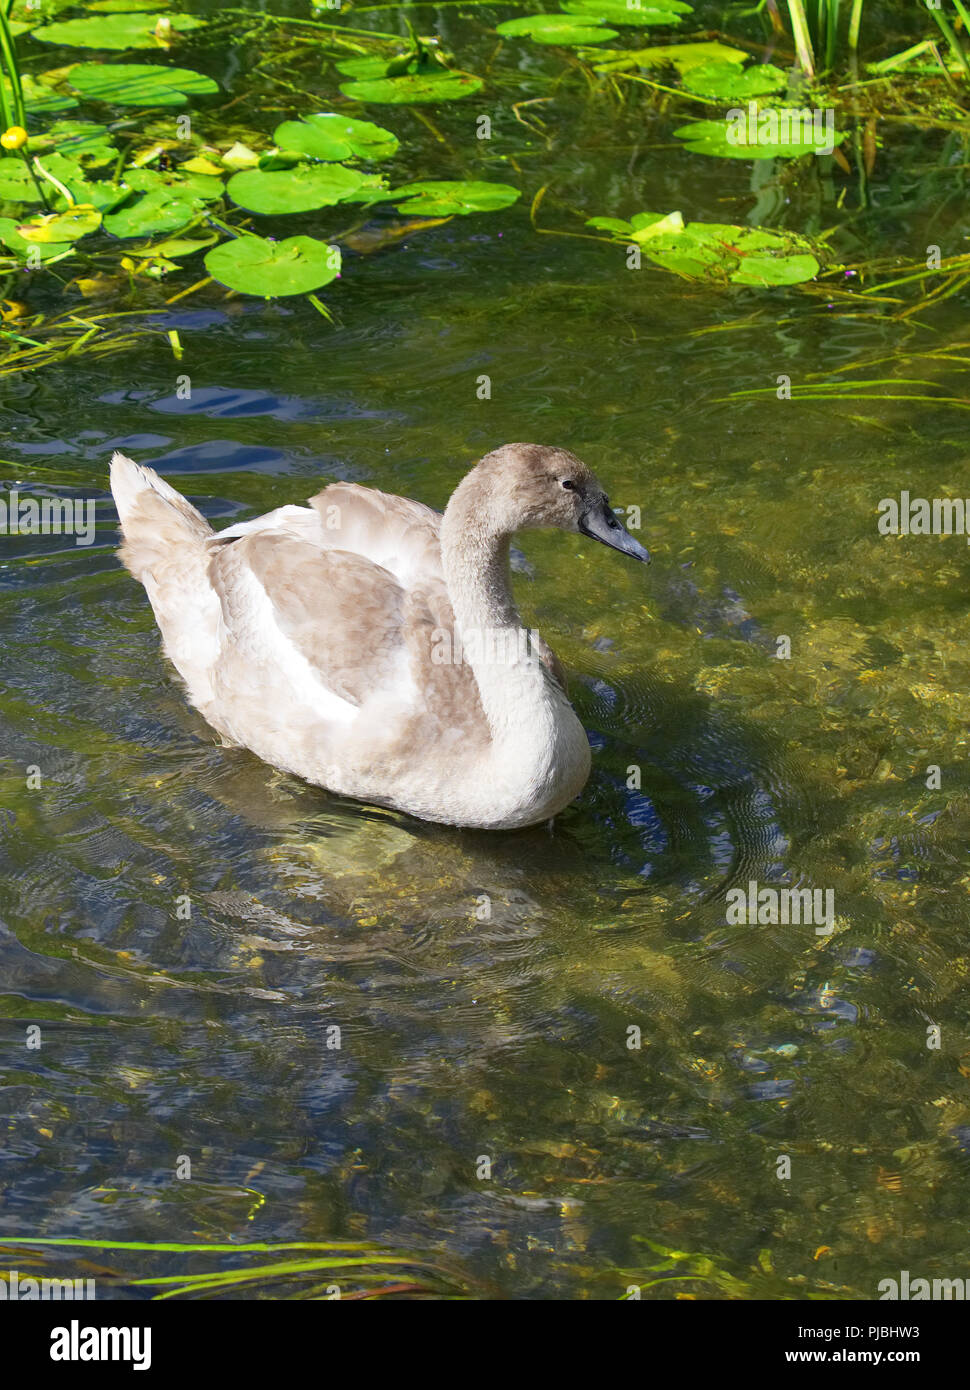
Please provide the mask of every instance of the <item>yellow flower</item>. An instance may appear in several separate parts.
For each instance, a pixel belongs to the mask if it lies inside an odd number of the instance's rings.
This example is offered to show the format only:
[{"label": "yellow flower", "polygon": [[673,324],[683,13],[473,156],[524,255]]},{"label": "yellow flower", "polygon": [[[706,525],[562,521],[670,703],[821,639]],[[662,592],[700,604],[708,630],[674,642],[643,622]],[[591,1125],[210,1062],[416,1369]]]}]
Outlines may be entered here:
[{"label": "yellow flower", "polygon": [[19,150],[28,142],[28,133],[22,126],[11,126],[0,135],[0,145],[4,150],[13,151]]}]

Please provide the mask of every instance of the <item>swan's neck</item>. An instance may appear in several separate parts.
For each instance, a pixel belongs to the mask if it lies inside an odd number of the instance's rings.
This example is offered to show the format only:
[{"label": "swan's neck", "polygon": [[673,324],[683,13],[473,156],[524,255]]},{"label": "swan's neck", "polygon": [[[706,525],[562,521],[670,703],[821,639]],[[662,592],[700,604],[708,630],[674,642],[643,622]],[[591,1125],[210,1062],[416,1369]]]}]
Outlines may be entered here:
[{"label": "swan's neck", "polygon": [[478,507],[463,506],[457,492],[446,512],[441,531],[443,569],[455,617],[456,635],[455,649],[472,668],[493,739],[505,739],[513,728],[531,718],[522,703],[524,698],[530,706],[544,702],[548,683],[543,665],[532,651],[512,595],[509,568],[510,534],[491,528]]},{"label": "swan's neck", "polygon": [[504,799],[534,806],[536,819],[557,811],[581,789],[589,769],[589,748],[585,733],[563,692],[533,649],[512,597],[509,567],[510,527],[501,525],[487,499],[472,487],[473,472],[455,493],[442,520],[441,541],[443,567],[464,659],[471,666],[491,735],[488,774],[496,804]]}]

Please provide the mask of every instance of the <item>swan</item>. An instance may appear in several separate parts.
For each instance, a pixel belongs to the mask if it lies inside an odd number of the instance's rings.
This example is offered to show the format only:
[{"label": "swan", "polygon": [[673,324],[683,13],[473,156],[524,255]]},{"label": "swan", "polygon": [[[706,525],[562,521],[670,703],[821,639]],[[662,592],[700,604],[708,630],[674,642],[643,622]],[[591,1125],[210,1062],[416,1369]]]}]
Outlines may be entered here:
[{"label": "swan", "polygon": [[592,764],[587,736],[567,697],[562,669],[541,636],[525,630],[511,594],[509,540],[521,529],[551,527],[588,536],[646,563],[650,555],[618,520],[600,483],[586,465],[564,449],[515,442],[488,453],[465,475],[441,514],[417,502],[347,482],[332,483],[303,506],[289,505],[217,533],[186,499],[151,469],[115,452],[111,464],[111,486],[122,528],[121,561],[147,591],[167,654],[185,683],[189,700],[227,743],[244,746],[268,763],[336,793],[444,824],[485,829],[509,829],[541,823],[562,810],[584,787]]}]

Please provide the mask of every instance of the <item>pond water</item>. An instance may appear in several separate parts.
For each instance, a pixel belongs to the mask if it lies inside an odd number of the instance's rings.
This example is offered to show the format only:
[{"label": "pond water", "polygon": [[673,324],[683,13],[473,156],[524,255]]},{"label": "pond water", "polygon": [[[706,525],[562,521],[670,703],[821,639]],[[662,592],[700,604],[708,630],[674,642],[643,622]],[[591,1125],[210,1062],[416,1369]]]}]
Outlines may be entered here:
[{"label": "pond water", "polygon": [[[966,292],[910,326],[792,290],[716,292],[625,261],[624,249],[536,233],[527,206],[541,183],[587,216],[655,209],[742,223],[753,204],[751,165],[672,151],[671,120],[643,104],[613,108],[573,88],[541,112],[553,142],[517,124],[504,104],[489,150],[476,148],[461,104],[433,113],[443,145],[411,110],[371,113],[438,160],[435,177],[503,177],[526,190],[517,208],[434,227],[371,255],[351,255],[326,298],[334,326],[299,299],[268,305],[203,289],[176,309],[187,357],[176,364],[163,337],[116,357],[85,358],[2,383],[3,487],[99,499],[97,542],[2,536],[0,1019],[3,1128],[0,1235],[184,1242],[371,1240],[427,1260],[476,1297],[617,1298],[661,1259],[648,1243],[710,1257],[718,1276],[645,1287],[642,1296],[870,1297],[902,1268],[930,1277],[964,1273],[970,1137],[967,582],[965,538],[878,534],[880,498],[970,496],[964,412],[926,400],[798,400],[798,384],[894,354],[904,341],[942,351],[965,333]],[[442,506],[468,464],[497,444],[520,439],[567,446],[596,468],[617,505],[640,507],[649,570],[576,536],[525,535],[516,586],[523,613],[557,648],[595,752],[587,791],[552,827],[504,835],[454,831],[336,799],[216,742],[165,663],[144,591],[120,568],[105,469],[115,447],[162,471],[219,526],[350,479]],[[941,236],[940,203],[900,204],[899,163],[933,159],[929,138],[893,131],[872,179],[877,214],[857,232],[864,251],[912,256]],[[729,924],[725,892],[751,882],[833,890],[836,926]],[[491,52],[482,19],[442,7],[438,27],[459,52]],[[507,78],[553,69],[549,55],[507,47],[496,71]],[[922,368],[934,391],[963,398],[962,363],[937,358]],[[125,1274],[186,1268],[185,1257],[101,1257]],[[959,204],[942,215],[952,242],[961,236]],[[323,110],[336,89],[327,71],[316,80]],[[58,1252],[38,1258],[54,1273],[75,1266]],[[234,1257],[210,1255],[193,1268],[231,1268]],[[296,1279],[262,1287],[276,1295],[306,1288]],[[804,211],[812,188],[786,193]],[[43,1047],[23,1042],[39,1021]]]}]

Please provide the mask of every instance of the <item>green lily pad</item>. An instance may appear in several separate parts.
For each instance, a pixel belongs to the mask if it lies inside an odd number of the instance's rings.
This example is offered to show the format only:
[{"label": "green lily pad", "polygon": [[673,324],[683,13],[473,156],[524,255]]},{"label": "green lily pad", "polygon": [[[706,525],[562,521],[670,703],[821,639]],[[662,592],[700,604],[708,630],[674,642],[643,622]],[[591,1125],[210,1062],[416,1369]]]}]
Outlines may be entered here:
[{"label": "green lily pad", "polygon": [[[79,162],[65,154],[56,150],[40,157],[41,166],[68,189],[75,203],[90,205],[102,213],[110,211],[131,195],[128,189],[106,179],[89,180]],[[42,179],[48,199],[56,210],[65,210],[69,203],[52,185]],[[40,201],[36,197],[30,201]]]},{"label": "green lily pad", "polygon": [[325,161],[339,161],[354,157],[375,160],[389,158],[397,151],[399,143],[396,136],[376,124],[333,113],[321,113],[308,116],[301,120],[287,121],[278,126],[274,134],[275,143],[283,150],[299,152],[314,159]]},{"label": "green lily pad", "polygon": [[278,171],[244,170],[232,176],[227,186],[228,195],[238,205],[260,214],[271,215],[305,212],[337,204],[351,198],[373,182],[365,175],[338,164],[334,165],[301,165],[291,169]]},{"label": "green lily pad", "polygon": [[74,207],[58,213],[45,214],[20,225],[18,230],[23,240],[32,245],[45,245],[76,241],[98,229],[102,221],[101,213],[89,207],[81,208]]},{"label": "green lily pad", "polygon": [[177,238],[168,238],[160,242],[156,242],[139,247],[128,248],[130,256],[147,259],[161,257],[167,259],[176,259],[192,255],[201,250],[209,248],[218,240],[219,234],[214,231],[205,237]]},{"label": "green lily pad", "polygon": [[41,203],[41,198],[25,165],[21,159],[15,156],[0,157],[0,202]]},{"label": "green lily pad", "polygon": [[611,231],[618,241],[638,243],[651,261],[664,269],[688,278],[718,283],[766,287],[801,283],[814,277],[819,271],[819,262],[808,239],[786,231],[770,231],[727,224],[696,222],[684,224],[680,212],[670,214],[642,213],[626,222],[620,219],[594,218],[587,224]]},{"label": "green lily pad", "polygon": [[71,250],[73,244],[68,241],[57,243],[34,243],[23,238],[19,232],[17,222],[11,218],[0,218],[0,242],[16,255],[26,260],[29,254],[38,255],[41,261],[49,260]]},{"label": "green lily pad", "polygon": [[104,229],[119,238],[139,237],[177,231],[184,227],[204,209],[204,203],[199,199],[176,195],[169,188],[156,188],[104,218]]},{"label": "green lily pad", "polygon": [[28,146],[28,153],[43,155],[45,151],[55,149],[60,153],[78,162],[94,166],[102,165],[114,159],[117,154],[107,127],[99,123],[76,120],[57,121],[41,136],[32,136]]},{"label": "green lily pad", "polygon": [[758,113],[756,128],[747,110],[740,111],[737,117],[720,120],[698,121],[677,129],[674,134],[684,141],[691,152],[714,156],[741,159],[769,159],[777,157],[798,157],[808,153],[827,153],[846,138],[845,132],[816,130],[809,119],[807,126],[801,115],[811,117],[811,113],[789,108],[775,110],[766,108]]},{"label": "green lily pad", "polygon": [[8,14],[10,19],[19,22],[26,27],[36,26],[42,20],[74,5],[77,0],[43,0],[42,6],[37,5],[36,0],[29,6],[26,0],[13,0],[9,5]]},{"label": "green lily pad", "polygon": [[651,238],[671,232],[676,233],[685,230],[682,216],[679,211],[664,215],[646,212],[637,214],[629,221],[611,218],[597,218],[589,219],[586,225],[614,232],[617,237],[627,242],[635,242],[642,245]]},{"label": "green lily pad", "polygon": [[610,50],[595,54],[595,71],[614,71],[673,66],[682,77],[694,68],[715,63],[727,63],[740,66],[745,63],[749,55],[743,51],[715,41],[704,41],[693,43],[660,45],[634,50]]},{"label": "green lily pad", "polygon": [[148,167],[125,170],[123,177],[128,186],[133,190],[148,192],[160,189],[171,189],[172,196],[198,198],[207,201],[214,201],[222,197],[224,190],[223,180],[217,176],[187,172],[176,166],[164,172]]},{"label": "green lily pad", "polygon": [[335,67],[340,74],[361,79],[374,79],[388,76],[388,68],[393,60],[373,56],[360,58],[346,59],[336,62]]},{"label": "green lily pad", "polygon": [[396,202],[400,212],[410,215],[439,216],[466,215],[476,212],[499,210],[515,203],[520,197],[520,191],[509,185],[496,182],[456,181],[424,181],[406,185],[385,195],[383,200]]},{"label": "green lily pad", "polygon": [[341,261],[338,249],[311,237],[298,236],[275,242],[251,235],[245,235],[216,246],[205,257],[206,269],[213,278],[231,289],[268,298],[309,293],[331,282],[339,274]]},{"label": "green lily pad", "polygon": [[177,34],[206,25],[206,20],[190,15],[160,15],[156,13],[126,13],[83,18],[58,22],[41,26],[33,31],[33,37],[41,42],[100,49],[162,48],[166,46],[154,34],[161,19],[171,24],[171,31]]},{"label": "green lily pad", "polygon": [[[79,105],[75,97],[58,93],[29,74],[24,73],[21,79],[26,108],[29,115],[50,114],[74,109]],[[9,98],[10,92],[10,83],[1,76],[0,80]]]},{"label": "green lily pad", "polygon": [[604,27],[604,18],[591,12],[580,18],[567,15],[544,14],[519,17],[496,25],[496,32],[504,38],[528,37],[541,44],[565,46],[589,45],[606,42],[619,36],[617,31]]},{"label": "green lily pad", "polygon": [[784,90],[788,81],[788,74],[770,63],[758,64],[742,70],[733,62],[716,62],[691,67],[682,77],[683,85],[691,91],[701,95],[728,100],[744,100]]},{"label": "green lily pad", "polygon": [[116,64],[87,63],[78,65],[70,74],[71,85],[85,98],[117,105],[178,107],[186,105],[189,97],[218,94],[218,84],[210,78],[188,69],[150,64]]},{"label": "green lily pad", "polygon": [[[114,14],[121,13],[144,12],[144,0],[89,0],[83,4],[83,8],[94,12]],[[168,9],[167,0],[151,0],[155,9]]]},{"label": "green lily pad", "polygon": [[340,91],[349,98],[367,103],[384,104],[412,104],[442,102],[460,99],[478,92],[484,85],[481,79],[471,75],[442,70],[408,74],[396,77],[384,77],[346,82],[340,85]]},{"label": "green lily pad", "polygon": [[673,27],[682,23],[681,15],[692,13],[692,7],[681,0],[641,0],[628,4],[626,0],[562,0],[561,6],[564,11],[584,18],[588,15],[600,16],[607,24],[623,27]]}]

